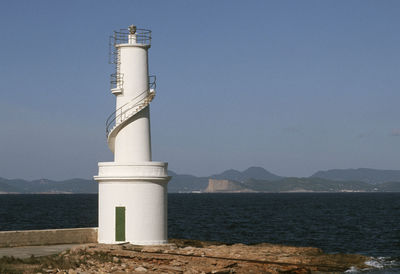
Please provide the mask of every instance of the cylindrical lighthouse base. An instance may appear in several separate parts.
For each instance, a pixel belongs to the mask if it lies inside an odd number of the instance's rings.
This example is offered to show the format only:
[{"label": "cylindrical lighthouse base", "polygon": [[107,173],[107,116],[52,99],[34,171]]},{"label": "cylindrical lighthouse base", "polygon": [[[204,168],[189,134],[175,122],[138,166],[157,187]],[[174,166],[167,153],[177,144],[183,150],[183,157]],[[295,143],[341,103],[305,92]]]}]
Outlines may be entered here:
[{"label": "cylindrical lighthouse base", "polygon": [[118,164],[114,162],[107,163],[99,163],[99,175],[95,177],[99,184],[99,219],[98,242],[109,244],[125,242],[140,245],[157,245],[167,243],[167,184],[170,178],[167,174],[167,163],[155,162],[146,162],[130,164]]}]

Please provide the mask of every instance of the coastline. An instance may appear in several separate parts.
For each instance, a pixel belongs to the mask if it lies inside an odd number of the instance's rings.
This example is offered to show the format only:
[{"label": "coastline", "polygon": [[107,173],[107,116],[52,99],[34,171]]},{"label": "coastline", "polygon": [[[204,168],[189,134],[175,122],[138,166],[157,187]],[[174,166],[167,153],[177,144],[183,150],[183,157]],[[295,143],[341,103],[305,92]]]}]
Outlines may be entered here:
[{"label": "coastline", "polygon": [[[195,191],[182,192],[184,191],[177,192],[168,192],[168,194],[242,194],[240,193],[247,194],[276,194],[305,193],[321,194],[332,193],[373,193],[380,194],[389,193],[387,194],[394,193],[400,193],[399,191],[355,191],[351,190],[333,191],[316,191],[308,190],[300,191],[294,190],[296,191],[275,191],[277,192],[271,191],[272,192],[266,191],[221,191],[215,192]],[[15,192],[0,192],[0,195],[98,195],[98,193],[94,193],[90,192],[86,193],[74,192],[31,192],[27,193]]]},{"label": "coastline", "polygon": [[140,246],[128,244],[112,245],[97,244],[93,243],[80,245],[55,255],[25,259],[25,260],[6,258],[0,259],[0,270],[11,272],[16,269],[23,270],[24,273],[66,273],[70,274],[85,273],[120,273],[124,272],[163,273],[279,273],[285,272],[296,273],[325,272],[343,272],[350,269],[360,269],[372,268],[365,263],[372,259],[363,255],[349,254],[325,254],[320,248],[306,247],[296,247],[270,244],[266,243],[254,245],[237,244],[229,245],[221,243],[182,239],[170,239],[169,244],[157,246]]}]

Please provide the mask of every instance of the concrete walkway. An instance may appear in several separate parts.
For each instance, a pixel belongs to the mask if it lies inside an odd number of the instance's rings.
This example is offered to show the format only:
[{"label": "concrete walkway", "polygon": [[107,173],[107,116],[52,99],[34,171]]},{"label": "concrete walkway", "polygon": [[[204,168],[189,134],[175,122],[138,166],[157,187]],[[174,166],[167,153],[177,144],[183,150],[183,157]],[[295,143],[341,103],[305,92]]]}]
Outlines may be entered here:
[{"label": "concrete walkway", "polygon": [[18,247],[4,248],[0,248],[0,258],[4,256],[8,256],[10,257],[12,256],[16,258],[28,258],[32,256],[30,255],[34,255],[35,257],[44,256],[55,254],[57,254],[61,252],[69,249],[73,247],[81,245],[82,244],[65,244],[61,245],[57,245],[35,246],[26,246]]}]

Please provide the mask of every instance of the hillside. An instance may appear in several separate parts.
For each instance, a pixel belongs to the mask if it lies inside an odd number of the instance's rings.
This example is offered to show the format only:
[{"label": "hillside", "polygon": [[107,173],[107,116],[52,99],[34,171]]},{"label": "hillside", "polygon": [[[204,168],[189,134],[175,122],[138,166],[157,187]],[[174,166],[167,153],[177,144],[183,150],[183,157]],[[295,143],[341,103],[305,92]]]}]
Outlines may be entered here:
[{"label": "hillside", "polygon": [[317,178],[285,178],[280,180],[274,181],[260,180],[250,179],[242,183],[228,180],[223,180],[209,179],[208,187],[203,192],[210,193],[243,192],[271,192],[275,193],[282,192],[369,192],[374,191],[375,186],[367,183],[362,182],[340,181],[335,181]]},{"label": "hillside", "polygon": [[217,179],[223,179],[235,181],[240,182],[250,179],[266,180],[270,180],[272,181],[282,179],[283,177],[274,174],[268,171],[261,167],[251,167],[241,172],[233,169],[227,170],[219,174],[214,175],[210,176],[210,178]]},{"label": "hillside", "polygon": [[384,192],[400,192],[400,182],[387,182],[375,186],[377,189],[377,191]]},{"label": "hillside", "polygon": [[374,187],[370,184],[362,182],[344,181],[336,181],[317,178],[285,178],[278,181],[273,181],[257,180],[251,179],[244,183],[247,187],[256,191],[269,192],[358,192],[373,191]]},{"label": "hillside", "polygon": [[21,192],[21,189],[12,185],[7,184],[7,179],[0,178],[0,194],[1,192],[10,193],[17,193]]},{"label": "hillside", "polygon": [[388,182],[400,182],[400,170],[382,170],[364,168],[360,168],[356,169],[335,169],[324,171],[318,171],[310,177],[314,177],[332,180],[343,181],[360,181],[372,184],[378,184]]},{"label": "hillside", "polygon": [[235,181],[225,180],[209,179],[207,188],[203,191],[206,193],[219,193],[224,192],[228,193],[237,192],[253,192],[253,190],[249,189],[243,184]]},{"label": "hillside", "polygon": [[173,177],[172,178],[168,184],[168,192],[172,193],[185,192],[199,191],[203,190],[207,187],[208,183],[208,178],[206,177],[198,177],[191,175],[180,175],[175,173],[171,171],[168,171],[168,175]]},{"label": "hillside", "polygon": [[73,179],[62,181],[54,181],[45,179],[30,181],[19,179],[14,179],[10,180],[8,179],[0,178],[0,192],[11,193],[29,194],[30,193],[98,193],[98,183],[92,180],[78,179]]},{"label": "hillside", "polygon": [[[248,191],[271,192],[303,192],[314,191],[331,192],[354,191],[387,192],[400,192],[400,171],[391,170],[356,169],[320,171],[309,177],[304,178],[288,177],[282,177],[274,174],[260,167],[251,167],[241,172],[231,169],[218,174],[206,177],[198,177],[186,174],[178,174],[169,170],[169,174],[172,178],[168,185],[168,192],[172,193],[203,192],[209,187],[209,179],[216,180],[226,180],[233,183],[215,183],[212,187],[210,192],[239,192]],[[98,184],[93,180],[75,179],[60,181],[56,181],[44,179],[31,181],[16,179],[10,179],[0,178],[0,194],[9,193],[98,193]]]}]

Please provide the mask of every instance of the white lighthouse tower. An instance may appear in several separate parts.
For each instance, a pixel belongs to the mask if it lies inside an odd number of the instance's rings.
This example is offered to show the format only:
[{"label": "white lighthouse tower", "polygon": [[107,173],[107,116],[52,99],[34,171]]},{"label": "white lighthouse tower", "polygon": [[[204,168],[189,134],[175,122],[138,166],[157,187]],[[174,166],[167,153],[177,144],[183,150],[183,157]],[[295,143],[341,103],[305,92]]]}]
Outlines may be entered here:
[{"label": "white lighthouse tower", "polygon": [[132,25],[126,30],[115,31],[110,38],[110,61],[116,65],[116,72],[111,75],[111,91],[116,97],[116,111],[107,119],[106,127],[108,146],[114,154],[114,162],[99,162],[99,175],[94,177],[99,184],[99,217],[98,242],[107,244],[126,242],[141,245],[163,244],[167,242],[167,184],[170,179],[167,173],[167,162],[152,162],[151,151],[150,124],[150,103],[155,95],[155,77],[148,74],[148,50],[151,44],[151,30],[139,29]]}]

